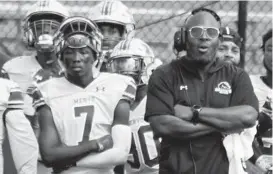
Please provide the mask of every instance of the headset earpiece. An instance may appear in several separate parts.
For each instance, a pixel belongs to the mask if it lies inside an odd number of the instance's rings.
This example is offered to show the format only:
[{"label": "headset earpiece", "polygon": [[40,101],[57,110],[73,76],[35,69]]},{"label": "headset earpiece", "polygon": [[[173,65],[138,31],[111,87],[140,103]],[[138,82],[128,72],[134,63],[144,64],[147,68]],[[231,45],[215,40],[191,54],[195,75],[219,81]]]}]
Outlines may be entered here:
[{"label": "headset earpiece", "polygon": [[186,43],[187,37],[186,39],[187,35],[187,30],[185,26],[181,27],[181,42],[182,40],[181,45],[182,50],[186,50]]},{"label": "headset earpiece", "polygon": [[187,50],[186,49],[186,29],[185,27],[181,27],[180,30],[176,31],[174,35],[174,46],[173,44],[174,49],[178,52]]}]

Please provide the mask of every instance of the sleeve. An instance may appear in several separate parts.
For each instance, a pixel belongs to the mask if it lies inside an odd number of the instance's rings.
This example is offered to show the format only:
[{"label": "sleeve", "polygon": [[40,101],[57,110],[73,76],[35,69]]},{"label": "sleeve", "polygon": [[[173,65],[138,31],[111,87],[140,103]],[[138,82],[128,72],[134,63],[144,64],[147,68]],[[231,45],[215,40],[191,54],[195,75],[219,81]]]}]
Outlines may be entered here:
[{"label": "sleeve", "polygon": [[28,120],[25,116],[22,110],[11,110],[11,111],[7,113],[6,120],[6,126],[7,134],[9,138],[10,146],[13,158],[18,174],[33,174],[37,173],[37,169],[38,149],[38,145],[37,140],[35,136],[29,121]]},{"label": "sleeve", "polygon": [[133,103],[134,99],[135,101],[136,90],[137,88],[135,83],[133,79],[132,78],[128,78],[127,80],[126,78],[125,88],[122,93],[122,98],[120,99],[124,99],[127,100],[131,103]]},{"label": "sleeve", "polygon": [[152,116],[163,115],[174,115],[174,96],[172,90],[172,88],[170,88],[171,83],[168,79],[168,75],[164,73],[165,72],[160,69],[160,67],[153,72],[151,76],[148,84],[147,99],[145,117],[144,116],[145,121],[148,121],[148,118]]},{"label": "sleeve", "polygon": [[259,110],[259,105],[258,100],[254,92],[252,84],[248,74],[244,71],[241,71],[235,78],[233,82],[234,83],[233,92],[231,98],[230,106],[247,105],[251,106],[257,110],[258,112]]},{"label": "sleeve", "polygon": [[38,86],[32,86],[32,89],[29,91],[31,96],[33,100],[33,103],[32,104],[35,109],[37,109],[37,108],[46,104],[44,95],[39,87],[38,88],[39,84]]},{"label": "sleeve", "polygon": [[21,91],[21,90],[18,85],[13,84],[13,86],[12,84],[9,90],[10,94],[9,96],[7,108],[10,109],[23,109],[24,105],[24,101],[22,92]]}]

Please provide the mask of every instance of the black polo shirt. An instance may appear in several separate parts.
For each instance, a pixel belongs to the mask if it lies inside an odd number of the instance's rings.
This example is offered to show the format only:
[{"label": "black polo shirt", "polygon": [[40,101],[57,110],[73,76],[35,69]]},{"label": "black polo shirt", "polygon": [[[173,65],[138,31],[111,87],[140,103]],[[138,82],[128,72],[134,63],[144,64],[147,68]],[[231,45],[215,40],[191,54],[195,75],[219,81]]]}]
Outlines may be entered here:
[{"label": "black polo shirt", "polygon": [[[148,87],[147,100],[145,119],[147,121],[149,117],[161,115],[174,115],[174,106],[179,103],[187,106],[200,105],[203,107],[218,108],[222,108],[241,105],[249,105],[258,110],[258,101],[253,91],[253,88],[249,76],[244,70],[229,64],[216,60],[210,67],[204,79],[201,79],[195,69],[195,64],[185,59],[179,59],[158,68],[154,71],[150,79]],[[225,150],[223,146],[221,133],[212,133],[195,139],[181,140],[175,139],[168,137],[162,137],[160,153],[160,174],[194,174],[194,170],[196,174],[228,174],[228,169],[229,165]]]}]

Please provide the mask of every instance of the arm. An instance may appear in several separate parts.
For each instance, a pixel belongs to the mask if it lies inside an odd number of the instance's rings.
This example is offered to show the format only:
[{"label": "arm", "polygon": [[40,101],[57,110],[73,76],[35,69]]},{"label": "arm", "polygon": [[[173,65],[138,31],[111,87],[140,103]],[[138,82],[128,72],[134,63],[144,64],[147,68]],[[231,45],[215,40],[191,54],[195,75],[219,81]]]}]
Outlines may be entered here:
[{"label": "arm", "polygon": [[155,134],[155,136],[159,137],[163,136],[175,138],[180,139],[185,139],[195,137],[197,137],[211,132],[215,130],[210,127],[203,124],[199,124],[195,125],[187,121],[183,120],[178,117],[179,112],[179,108],[175,107],[174,96],[172,90],[171,83],[168,79],[166,74],[159,70],[161,69],[156,69],[151,76],[148,84],[147,101],[146,107],[145,120],[150,122],[152,128]]},{"label": "arm", "polygon": [[17,84],[11,83],[9,90],[10,94],[7,105],[7,108],[3,114],[3,120],[2,120],[5,125],[9,139],[10,145],[11,150],[17,173],[22,174],[28,173],[33,174],[37,173],[38,146],[37,140],[32,130],[31,126],[29,122],[25,116],[22,109],[24,108],[24,102],[22,94],[20,89]]},{"label": "arm", "polygon": [[161,115],[154,117],[150,117],[149,121],[152,129],[153,129],[155,136],[163,136],[175,138],[180,139],[186,139],[195,138],[199,136],[205,135],[210,133],[216,131],[215,129],[209,126],[200,123],[195,125],[190,122],[184,120],[174,116],[168,115]]},{"label": "arm", "polygon": [[39,120],[41,132],[40,131],[39,141],[41,156],[45,163],[50,166],[57,163],[64,164],[66,163],[71,164],[72,161],[76,162],[79,159],[87,155],[88,153],[93,152],[98,152],[98,148],[96,140],[89,141],[85,143],[83,143],[77,146],[66,146],[61,143],[53,118],[50,108],[46,105],[45,105],[38,108],[37,112]]},{"label": "arm", "polygon": [[[255,120],[250,120],[252,119],[251,114],[255,114],[257,113],[255,109],[250,106],[247,105],[243,106],[237,106],[225,108],[205,108],[207,107],[202,108],[202,109],[199,114],[199,122],[212,126],[216,131],[216,129],[221,132],[228,132],[232,131],[233,132],[242,131],[242,129],[251,127],[255,125]],[[191,111],[191,107],[189,107],[181,105],[176,105],[176,115],[181,118],[181,119],[190,122],[192,125],[191,121],[193,116],[193,112]]]},{"label": "arm", "polygon": [[212,126],[219,130],[225,131],[229,131],[243,129],[253,127],[257,118],[257,112],[252,106],[246,105],[242,105],[240,106],[236,106],[225,108],[203,108],[200,112],[199,120],[202,122]]},{"label": "arm", "polygon": [[230,107],[226,108],[203,108],[200,113],[200,121],[207,124],[217,128],[218,129],[222,129],[225,131],[230,131],[252,127],[254,126],[258,116],[258,101],[253,89],[250,79],[248,75],[244,70],[240,71],[238,70],[237,74],[234,79],[232,83],[232,92],[230,102]]},{"label": "arm", "polygon": [[7,110],[6,113],[5,117],[6,123],[6,127],[10,143],[13,158],[15,163],[16,169],[19,174],[35,174],[37,171],[38,148],[38,143],[33,131],[29,122],[25,116],[22,110],[18,110],[15,109],[11,110]]},{"label": "arm", "polygon": [[129,152],[131,143],[131,130],[129,126],[128,126],[130,107],[129,102],[125,100],[120,100],[114,111],[114,120],[111,134],[113,139],[113,144],[114,142],[113,148],[110,149],[101,153],[90,154],[86,157],[77,162],[77,166],[81,167],[98,168],[106,168],[113,167],[117,165],[124,164],[126,161],[128,157]]}]

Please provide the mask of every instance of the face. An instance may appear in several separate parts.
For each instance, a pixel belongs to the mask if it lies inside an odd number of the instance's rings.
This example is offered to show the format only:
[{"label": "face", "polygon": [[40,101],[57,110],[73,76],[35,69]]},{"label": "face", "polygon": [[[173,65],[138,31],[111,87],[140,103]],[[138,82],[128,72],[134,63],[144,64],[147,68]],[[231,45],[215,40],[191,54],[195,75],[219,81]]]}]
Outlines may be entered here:
[{"label": "face", "polygon": [[[187,27],[187,54],[189,58],[190,59],[197,62],[201,64],[207,64],[216,58],[215,57],[215,56],[217,48],[219,44],[219,36],[218,38],[219,33],[218,30],[220,26],[219,22],[209,13],[207,12],[201,12],[197,13],[188,19],[186,27]],[[206,29],[206,31],[203,30],[203,33],[198,38],[198,30],[196,30],[196,27]],[[214,38],[213,38],[209,36],[213,36],[214,34]]]},{"label": "face", "polygon": [[264,51],[264,62],[267,69],[272,72],[272,38],[271,38],[267,40],[265,44]]},{"label": "face", "polygon": [[231,64],[238,65],[240,61],[240,49],[234,42],[228,41],[224,41],[222,42],[221,42],[218,48],[216,55],[216,57]]},{"label": "face", "polygon": [[92,66],[95,60],[96,60],[95,55],[92,50],[88,47],[82,48],[69,48],[69,47],[65,49],[62,54],[62,58],[66,71],[70,76],[77,77],[89,75],[92,73]]},{"label": "face", "polygon": [[120,32],[118,27],[112,24],[107,23],[103,23],[98,25],[104,38],[103,41],[102,46],[102,50],[106,50],[113,49],[121,39],[122,37],[121,33]]}]

